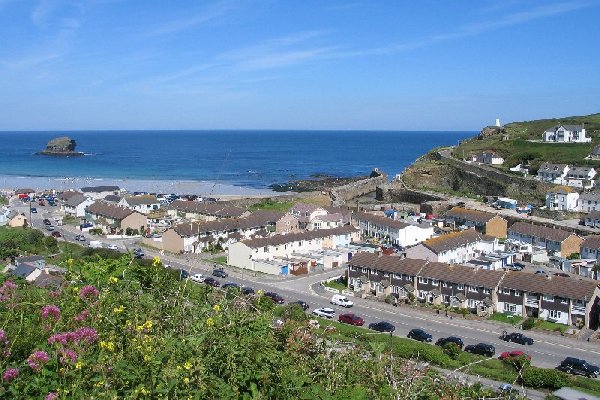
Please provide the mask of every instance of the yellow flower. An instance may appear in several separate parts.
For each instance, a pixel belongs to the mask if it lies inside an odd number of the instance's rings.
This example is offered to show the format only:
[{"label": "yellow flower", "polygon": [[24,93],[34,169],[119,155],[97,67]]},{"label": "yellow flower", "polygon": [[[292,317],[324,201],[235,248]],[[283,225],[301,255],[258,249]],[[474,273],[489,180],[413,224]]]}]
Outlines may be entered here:
[{"label": "yellow flower", "polygon": [[150,392],[143,387],[139,390],[139,393],[145,396],[149,394]]},{"label": "yellow flower", "polygon": [[155,256],[154,258],[153,256],[153,266],[155,266],[155,267],[159,265],[160,265],[161,261],[160,257],[159,256]]},{"label": "yellow flower", "polygon": [[104,385],[106,383],[104,382],[106,381],[102,380],[93,385],[96,387],[100,387]]},{"label": "yellow flower", "polygon": [[257,295],[260,296],[263,294],[263,291],[259,289],[257,292]]},{"label": "yellow flower", "polygon": [[190,361],[186,361],[183,366],[186,370],[190,370],[192,367],[193,366],[191,362]]},{"label": "yellow flower", "polygon": [[221,306],[219,304],[215,304],[213,307],[213,310],[218,312],[221,311]]},{"label": "yellow flower", "polygon": [[185,377],[183,380],[183,381],[185,384],[189,384],[190,381],[188,377]]},{"label": "yellow flower", "polygon": [[75,364],[75,368],[77,369],[81,369],[83,367],[83,363],[82,362],[78,362]]},{"label": "yellow flower", "polygon": [[113,342],[100,341],[100,347],[105,350],[112,352],[115,350],[115,346]]},{"label": "yellow flower", "polygon": [[123,305],[121,305],[118,307],[113,308],[113,313],[120,313],[124,312],[125,309]]},{"label": "yellow flower", "polygon": [[151,359],[152,358],[148,355],[146,353],[143,357],[143,358],[145,362],[149,362]]},{"label": "yellow flower", "polygon": [[117,283],[119,279],[115,277],[111,276],[109,279],[109,283],[114,284],[116,284]]},{"label": "yellow flower", "polygon": [[206,321],[207,326],[211,327],[214,326],[214,322],[213,318],[211,318],[209,317]]},{"label": "yellow flower", "polygon": [[74,262],[74,259],[70,258],[67,260],[67,264],[70,266],[72,266]]},{"label": "yellow flower", "polygon": [[77,295],[79,291],[79,288],[77,287],[73,287],[72,289],[73,293]]}]

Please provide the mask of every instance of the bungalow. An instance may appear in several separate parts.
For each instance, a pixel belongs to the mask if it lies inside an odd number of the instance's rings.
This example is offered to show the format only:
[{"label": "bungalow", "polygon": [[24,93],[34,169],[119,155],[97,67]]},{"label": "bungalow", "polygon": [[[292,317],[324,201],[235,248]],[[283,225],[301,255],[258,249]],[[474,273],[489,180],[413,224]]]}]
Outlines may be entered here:
[{"label": "bungalow", "polygon": [[406,249],[406,258],[425,259],[430,261],[452,263],[459,264],[464,263],[483,254],[492,253],[498,249],[498,239],[494,237],[482,234],[473,229],[468,229],[464,231],[450,233],[435,238],[429,239],[424,242]]},{"label": "bungalow", "polygon": [[534,274],[507,272],[499,286],[496,307],[497,312],[533,317],[569,325],[584,326],[591,329],[598,329],[598,312],[600,291],[597,281],[556,276],[546,277]]},{"label": "bungalow", "polygon": [[258,238],[231,244],[228,249],[228,264],[237,267],[276,275],[289,273],[287,264],[280,260],[287,258],[292,258],[294,254],[315,252],[327,249],[334,249],[348,245],[359,238],[358,230],[350,226],[346,226],[338,228],[292,233],[284,235],[276,235],[265,238]]},{"label": "bungalow", "polygon": [[570,168],[566,175],[565,180],[566,185],[579,188],[588,189],[594,187],[595,183],[594,179],[597,173],[593,167],[575,167]]},{"label": "bungalow", "polygon": [[353,224],[358,227],[363,235],[379,238],[383,241],[405,247],[414,245],[424,241],[432,237],[434,233],[434,229],[431,225],[419,224],[412,224],[378,215],[367,213],[357,213],[352,216]]},{"label": "bungalow", "polygon": [[42,273],[42,269],[40,269],[32,265],[26,263],[18,266],[10,273],[16,277],[20,277],[24,279],[28,282],[33,282]]},{"label": "bungalow", "polygon": [[589,192],[580,194],[578,202],[578,209],[583,212],[600,211],[600,192]]},{"label": "bungalow", "polygon": [[312,204],[300,203],[296,203],[290,209],[288,213],[292,215],[298,219],[300,229],[319,229],[314,226],[310,224],[317,216],[323,216],[328,214],[327,210],[321,207]]},{"label": "bungalow", "polygon": [[103,199],[109,195],[119,195],[121,189],[117,186],[102,185],[100,186],[84,187],[80,189],[85,195],[95,200]]},{"label": "bungalow", "polygon": [[537,179],[543,182],[554,183],[559,184],[563,184],[567,174],[570,168],[567,164],[556,164],[545,162],[540,167],[537,173]]},{"label": "bungalow", "polygon": [[583,124],[581,125],[557,125],[552,127],[545,130],[543,134],[543,142],[560,143],[589,143],[592,139],[586,137],[586,131]]},{"label": "bungalow", "polygon": [[546,197],[546,206],[549,210],[568,211],[577,211],[578,207],[579,193],[575,191],[572,187],[564,186],[558,186],[547,192]]},{"label": "bungalow", "polygon": [[158,210],[160,208],[161,204],[155,195],[139,195],[137,196],[127,196],[122,198],[118,203],[118,205],[134,210],[143,214],[147,214],[154,211]]},{"label": "bungalow", "polygon": [[69,197],[61,206],[62,211],[66,214],[71,215],[77,217],[84,217],[86,208],[96,201],[82,194],[77,193]]},{"label": "bungalow", "polygon": [[472,159],[473,161],[481,164],[496,165],[502,165],[505,159],[498,154],[494,152],[482,152],[480,153],[474,154]]},{"label": "bungalow", "polygon": [[591,227],[594,228],[600,228],[600,211],[592,211],[587,214],[583,220],[585,226]]},{"label": "bungalow", "polygon": [[16,257],[14,263],[17,267],[25,264],[30,265],[39,269],[42,269],[46,267],[46,262],[44,256],[38,255],[33,255],[31,256],[26,256]]},{"label": "bungalow", "polygon": [[508,243],[513,245],[528,244],[545,249],[551,255],[558,255],[563,257],[567,257],[574,253],[578,253],[581,244],[583,240],[573,232],[560,229],[537,225],[525,222],[516,222],[508,229]]},{"label": "bungalow", "polygon": [[449,219],[452,223],[457,224],[471,228],[472,227],[481,233],[498,238],[505,238],[507,235],[507,220],[496,214],[483,211],[469,209],[458,207],[454,207],[445,214],[446,219]]},{"label": "bungalow", "polygon": [[103,201],[96,201],[85,209],[86,213],[86,219],[94,222],[95,225],[109,232],[114,233],[125,231],[128,229],[135,230],[141,233],[145,232],[148,225],[147,217],[139,212]]},{"label": "bungalow", "polygon": [[250,215],[250,212],[244,208],[234,206],[226,202],[204,202],[181,200],[175,200],[169,205],[168,214],[174,217],[180,217],[191,220],[201,220],[208,221],[231,218],[242,218]]},{"label": "bungalow", "polygon": [[18,213],[17,211],[13,210],[8,213],[7,218],[8,226],[13,227],[25,227],[28,225],[28,221],[26,216],[22,213]]}]

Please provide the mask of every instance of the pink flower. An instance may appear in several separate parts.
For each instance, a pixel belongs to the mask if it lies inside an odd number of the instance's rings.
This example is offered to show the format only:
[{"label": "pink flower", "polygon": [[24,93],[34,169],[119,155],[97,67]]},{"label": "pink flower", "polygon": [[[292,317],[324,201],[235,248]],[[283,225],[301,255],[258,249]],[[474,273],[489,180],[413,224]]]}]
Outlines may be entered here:
[{"label": "pink flower", "polygon": [[6,357],[10,356],[11,352],[9,347],[10,343],[10,341],[7,336],[5,332],[1,329],[0,330],[0,348],[2,348],[2,354],[5,358]]},{"label": "pink flower", "polygon": [[98,298],[99,294],[99,292],[94,286],[90,285],[86,285],[80,289],[79,294],[80,298],[85,301],[86,300],[94,300]]},{"label": "pink flower", "polygon": [[56,322],[59,318],[60,320],[61,313],[59,308],[55,305],[47,305],[42,307],[42,319],[47,319],[51,316]]},{"label": "pink flower", "polygon": [[13,294],[17,287],[15,283],[9,280],[4,282],[2,286],[0,286],[0,302],[5,302],[11,299],[13,295]]},{"label": "pink flower", "polygon": [[98,339],[98,335],[95,329],[87,327],[78,328],[75,332],[79,341],[82,341],[91,344],[97,341]]},{"label": "pink flower", "polygon": [[73,318],[75,319],[73,320],[80,322],[87,318],[89,316],[89,312],[88,310],[84,310]]},{"label": "pink flower", "polygon": [[29,356],[27,361],[30,368],[36,372],[37,372],[41,369],[42,365],[48,362],[49,358],[47,353],[43,351],[36,351]]},{"label": "pink flower", "polygon": [[50,297],[55,299],[59,297],[60,297],[60,291],[56,290],[52,290],[54,291],[50,291],[49,294]]},{"label": "pink flower", "polygon": [[61,364],[64,364],[68,362],[75,363],[76,363],[78,359],[78,355],[77,354],[74,350],[70,349],[62,349],[60,353],[61,353],[61,356],[59,360]]},{"label": "pink flower", "polygon": [[58,393],[54,392],[51,392],[46,395],[45,400],[54,400],[58,399],[59,396]]},{"label": "pink flower", "polygon": [[19,369],[15,368],[8,368],[10,369],[6,369],[3,374],[2,377],[5,382],[7,382],[18,377],[20,372]]}]

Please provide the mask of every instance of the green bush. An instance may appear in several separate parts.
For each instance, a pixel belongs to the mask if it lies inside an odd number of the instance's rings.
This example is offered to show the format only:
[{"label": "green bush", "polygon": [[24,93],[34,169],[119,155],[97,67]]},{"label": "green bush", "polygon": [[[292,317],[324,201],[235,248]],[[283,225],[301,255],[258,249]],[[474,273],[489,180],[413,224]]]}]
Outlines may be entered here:
[{"label": "green bush", "polygon": [[530,319],[526,319],[522,324],[522,329],[524,330],[528,330],[533,328],[534,326],[535,328],[535,319],[533,318],[528,318]]},{"label": "green bush", "polygon": [[522,375],[522,381],[524,385],[534,388],[554,389],[558,389],[568,384],[564,374],[559,371],[532,367],[525,369]]},{"label": "green bush", "polygon": [[529,366],[530,366],[531,362],[528,358],[528,357],[524,355],[519,355],[521,356],[513,357],[509,357],[504,359],[503,362],[514,367],[517,371],[519,371]]},{"label": "green bush", "polygon": [[456,360],[462,352],[460,347],[457,344],[453,343],[447,343],[442,346],[444,354],[448,355],[448,356],[454,360]]}]

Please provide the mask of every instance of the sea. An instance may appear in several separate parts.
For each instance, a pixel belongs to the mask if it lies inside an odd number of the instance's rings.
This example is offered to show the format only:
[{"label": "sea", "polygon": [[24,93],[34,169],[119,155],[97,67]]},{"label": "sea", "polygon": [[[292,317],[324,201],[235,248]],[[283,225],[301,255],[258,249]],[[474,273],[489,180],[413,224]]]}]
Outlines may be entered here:
[{"label": "sea", "polygon": [[[154,182],[159,189],[172,182],[201,183],[221,192],[234,188],[238,191],[267,193],[270,185],[322,175],[341,177],[368,175],[375,167],[392,177],[401,172],[417,158],[435,147],[456,144],[463,139],[474,136],[477,132],[437,131],[289,131],[284,130],[212,131],[140,131],[28,132],[0,132],[0,187],[25,186],[30,182],[56,186],[59,181],[62,186],[107,184],[117,182]],[[48,141],[58,136],[69,136],[77,142],[76,150],[85,154],[79,157],[53,157],[34,154],[44,149]]]}]

